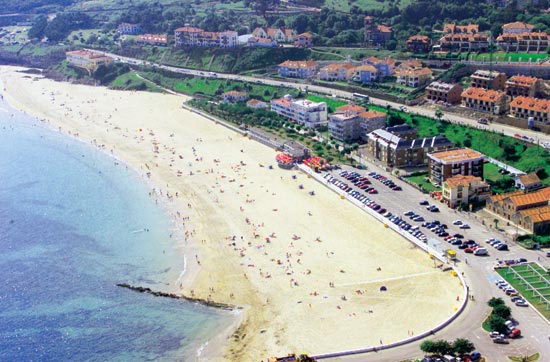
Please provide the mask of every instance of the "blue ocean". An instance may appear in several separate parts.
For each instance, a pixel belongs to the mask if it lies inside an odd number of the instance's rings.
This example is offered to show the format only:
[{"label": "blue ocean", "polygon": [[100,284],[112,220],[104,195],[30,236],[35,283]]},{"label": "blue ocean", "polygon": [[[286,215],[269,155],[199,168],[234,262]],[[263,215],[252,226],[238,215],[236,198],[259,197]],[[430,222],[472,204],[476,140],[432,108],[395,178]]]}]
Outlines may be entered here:
[{"label": "blue ocean", "polygon": [[51,130],[42,124],[0,102],[0,274],[0,361],[195,361],[198,348],[219,331],[229,325],[231,317],[225,312],[178,300],[156,297],[117,287],[116,283],[126,283],[166,291],[171,290],[178,276],[184,269],[184,262],[170,237],[171,227],[168,216],[150,199],[147,187],[135,173],[93,147]]}]

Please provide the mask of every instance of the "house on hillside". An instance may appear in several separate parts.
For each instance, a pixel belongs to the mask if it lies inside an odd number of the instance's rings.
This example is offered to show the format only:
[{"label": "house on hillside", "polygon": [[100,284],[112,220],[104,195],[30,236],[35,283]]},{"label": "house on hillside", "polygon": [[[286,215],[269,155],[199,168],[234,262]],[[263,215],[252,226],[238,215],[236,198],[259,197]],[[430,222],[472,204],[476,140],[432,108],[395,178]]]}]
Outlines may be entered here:
[{"label": "house on hillside", "polygon": [[534,77],[523,75],[514,75],[508,79],[505,83],[505,88],[507,95],[512,97],[521,96],[530,97],[534,97],[540,92],[541,84],[541,79]]},{"label": "house on hillside", "polygon": [[393,32],[391,27],[384,25],[380,25],[376,24],[374,18],[371,16],[366,16],[364,19],[364,37],[365,43],[367,47],[380,47],[385,46],[386,42],[391,39]]},{"label": "house on hillside", "polygon": [[319,79],[329,81],[348,81],[353,77],[354,73],[355,66],[351,63],[333,63],[335,64],[330,64],[320,69],[319,75]]},{"label": "house on hillside", "polygon": [[458,103],[461,101],[462,86],[459,84],[453,84],[436,81],[432,82],[426,87],[425,98],[430,101],[435,102],[442,102],[447,104],[451,104]]},{"label": "house on hillside", "polygon": [[415,88],[419,87],[427,83],[431,80],[432,75],[432,71],[428,68],[424,68],[416,69],[396,70],[395,74],[397,78],[396,83],[404,85]]},{"label": "house on hillside", "polygon": [[369,83],[374,82],[378,80],[378,71],[374,66],[370,65],[360,65],[362,66],[355,67],[354,70],[354,76],[351,78],[355,81],[363,83]]},{"label": "house on hillside", "polygon": [[547,124],[550,122],[550,100],[530,97],[516,96],[510,103],[510,114],[515,117],[522,119],[527,119],[532,118],[533,120]]},{"label": "house on hillside", "polygon": [[247,41],[247,46],[250,47],[277,47],[278,45],[277,41],[268,38],[250,37]]},{"label": "house on hillside", "polygon": [[169,42],[167,34],[144,34],[142,35],[138,35],[137,41],[135,41],[139,44],[145,44],[159,46],[168,46],[168,42]]},{"label": "house on hillside", "polygon": [[470,76],[471,82],[471,87],[496,90],[501,90],[505,88],[506,80],[507,79],[506,74],[501,72],[495,71],[481,70],[477,70]]},{"label": "house on hillside", "polygon": [[304,48],[309,48],[313,46],[313,43],[314,37],[311,33],[307,32],[295,36],[294,41],[294,45],[295,47]]},{"label": "house on hillside", "polygon": [[380,59],[374,56],[373,56],[363,59],[362,63],[366,65],[370,65],[374,66],[377,70],[377,79],[382,79],[389,76],[392,76],[395,72],[396,63],[394,59],[387,57],[384,59]]},{"label": "house on hillside", "polygon": [[259,38],[267,38],[275,41],[279,43],[293,43],[294,39],[297,34],[295,30],[282,27],[280,28],[257,27],[253,32],[252,35]]},{"label": "house on hillside", "polygon": [[462,104],[464,107],[479,111],[500,114],[506,113],[509,107],[509,98],[503,91],[489,90],[479,88],[471,87],[462,92]]},{"label": "house on hillside", "polygon": [[439,40],[438,47],[437,45],[438,50],[465,51],[476,51],[487,50],[489,47],[490,34],[480,33],[478,24],[459,25],[453,24],[444,24],[443,32],[444,34]]},{"label": "house on hillside", "polygon": [[279,75],[283,77],[302,78],[304,79],[312,77],[316,74],[317,62],[313,61],[293,61],[287,60],[279,65]]},{"label": "house on hillside", "polygon": [[415,35],[408,38],[406,42],[407,51],[418,54],[421,53],[428,53],[431,48],[431,41],[430,37],[423,35]]},{"label": "house on hillside", "polygon": [[117,28],[117,32],[121,35],[136,35],[140,33],[141,31],[141,27],[139,24],[135,24],[123,22],[119,24]]},{"label": "house on hillside", "polygon": [[104,53],[100,52],[85,50],[66,51],[66,59],[68,64],[72,66],[86,70],[89,72],[95,72],[100,66],[104,65],[106,66],[112,63],[112,58],[105,56]]}]

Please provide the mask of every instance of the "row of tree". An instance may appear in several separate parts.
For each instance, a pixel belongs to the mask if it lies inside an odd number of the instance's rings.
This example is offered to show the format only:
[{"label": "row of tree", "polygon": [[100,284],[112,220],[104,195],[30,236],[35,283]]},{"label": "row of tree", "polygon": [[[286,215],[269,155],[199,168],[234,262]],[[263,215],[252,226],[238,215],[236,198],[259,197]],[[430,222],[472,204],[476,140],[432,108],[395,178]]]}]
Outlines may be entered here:
[{"label": "row of tree", "polygon": [[459,338],[451,342],[444,340],[427,340],[421,343],[420,348],[423,352],[433,354],[442,355],[457,355],[461,356],[470,353],[475,350],[474,344],[468,339]]}]

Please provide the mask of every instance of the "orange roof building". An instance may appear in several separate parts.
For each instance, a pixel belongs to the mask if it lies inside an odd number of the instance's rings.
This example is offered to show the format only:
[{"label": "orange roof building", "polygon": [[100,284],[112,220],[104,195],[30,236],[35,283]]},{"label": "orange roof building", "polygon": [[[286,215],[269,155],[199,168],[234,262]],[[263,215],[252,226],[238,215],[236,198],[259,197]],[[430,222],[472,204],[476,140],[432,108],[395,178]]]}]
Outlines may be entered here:
[{"label": "orange roof building", "polygon": [[456,148],[454,149],[438,151],[428,154],[428,161],[429,177],[432,183],[441,185],[446,180],[457,175],[483,177],[483,164],[484,166],[486,156],[480,152],[467,148]]},{"label": "orange roof building", "polygon": [[307,32],[294,36],[294,45],[295,47],[306,48],[313,46],[313,43],[314,37],[311,33]]},{"label": "orange roof building", "polygon": [[309,78],[315,75],[318,63],[314,61],[293,61],[287,60],[279,65],[279,75],[283,77],[304,78]]},{"label": "orange roof building", "polygon": [[108,65],[112,63],[112,58],[105,56],[104,53],[100,52],[85,50],[66,51],[66,58],[69,65],[87,70],[89,72],[94,72],[99,66],[104,65]]},{"label": "orange roof building", "polygon": [[468,51],[475,50],[488,49],[490,34],[480,33],[478,24],[459,25],[453,24],[444,24],[443,31],[444,35],[440,38],[438,48],[446,50],[463,50]]},{"label": "orange roof building", "polygon": [[430,51],[431,44],[431,40],[430,37],[423,35],[416,35],[409,37],[406,42],[407,49],[409,52],[416,53],[426,53]]},{"label": "orange roof building", "polygon": [[522,96],[535,97],[539,93],[540,89],[541,80],[539,78],[523,75],[516,75],[511,77],[506,81],[505,86],[506,92],[510,97]]},{"label": "orange roof building", "polygon": [[354,73],[355,65],[349,63],[336,63],[330,64],[320,69],[319,74],[319,79],[323,80],[332,81],[345,81],[349,80],[353,77]]},{"label": "orange roof building", "polygon": [[459,174],[445,180],[442,185],[442,201],[452,208],[453,208],[463,205],[469,205],[470,203],[485,200],[491,196],[490,186],[480,177],[469,175],[463,175]]},{"label": "orange roof building", "polygon": [[166,34],[145,34],[141,35],[139,35],[138,34],[137,43],[155,45],[163,46],[167,46],[168,44],[168,35]]},{"label": "orange roof building", "polygon": [[509,222],[514,223],[526,230],[533,233],[548,233],[550,226],[550,188],[546,187],[537,191],[525,193],[521,191],[492,196],[487,201],[486,209],[491,212],[501,217]]},{"label": "orange roof building", "polygon": [[536,173],[528,173],[530,174],[525,174],[515,177],[516,187],[522,190],[527,191],[531,191],[540,188],[542,185],[540,178],[538,177]]},{"label": "orange roof building", "polygon": [[397,78],[396,81],[399,85],[400,84],[415,88],[423,85],[430,82],[432,76],[432,72],[429,68],[423,67],[424,68],[404,69],[397,69],[395,73]]},{"label": "orange roof building", "polygon": [[531,118],[536,121],[547,123],[550,121],[550,101],[545,99],[541,99],[529,97],[519,96],[514,98],[510,104],[510,112],[512,116],[523,119],[527,119]]},{"label": "orange roof building", "polygon": [[462,105],[465,107],[480,111],[493,113],[496,114],[501,114],[506,112],[509,106],[508,97],[504,92],[493,90],[488,90],[480,88],[471,87],[462,92]]},{"label": "orange roof building", "polygon": [[504,33],[496,38],[496,43],[499,48],[507,52],[537,52],[544,51],[550,44],[550,35],[544,32],[523,32],[521,33]]},{"label": "orange roof building", "polygon": [[210,32],[205,31],[199,28],[189,27],[180,27],[175,30],[175,45],[182,47],[212,47],[231,48],[237,46],[238,42],[236,31]]},{"label": "orange roof building", "polygon": [[336,109],[336,113],[351,113],[358,114],[366,111],[366,108],[355,104],[346,104],[348,105],[341,106],[337,108]]}]

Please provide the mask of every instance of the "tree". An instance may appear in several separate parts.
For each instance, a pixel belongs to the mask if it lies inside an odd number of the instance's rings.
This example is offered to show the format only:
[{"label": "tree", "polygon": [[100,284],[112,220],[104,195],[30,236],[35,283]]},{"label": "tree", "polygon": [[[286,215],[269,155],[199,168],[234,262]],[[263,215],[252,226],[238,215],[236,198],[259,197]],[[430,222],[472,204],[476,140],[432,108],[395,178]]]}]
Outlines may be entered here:
[{"label": "tree", "polygon": [[461,338],[457,338],[453,343],[453,347],[455,354],[462,355],[469,353],[475,350],[475,346],[474,345],[470,340]]},{"label": "tree", "polygon": [[491,307],[493,308],[499,305],[504,305],[505,303],[503,299],[502,298],[498,298],[494,297],[490,299],[487,304]]},{"label": "tree", "polygon": [[508,319],[511,315],[511,309],[507,306],[503,304],[502,304],[495,306],[492,313],[499,316],[504,319]]},{"label": "tree", "polygon": [[435,117],[439,120],[441,120],[442,119],[444,114],[443,113],[441,109],[439,108],[437,108],[435,112]]},{"label": "tree", "polygon": [[439,354],[440,355],[445,355],[453,353],[453,348],[450,342],[449,342],[445,340],[436,340],[434,344],[435,353]]},{"label": "tree", "polygon": [[435,343],[433,340],[427,340],[421,343],[420,348],[423,352],[428,353],[434,353],[436,352]]},{"label": "tree", "polygon": [[507,332],[507,328],[505,324],[505,320],[501,317],[497,315],[491,314],[489,318],[488,323],[489,326],[492,331],[496,331],[500,333],[505,333]]},{"label": "tree", "polygon": [[45,15],[39,15],[41,16],[37,17],[33,25],[29,30],[28,33],[28,37],[31,39],[40,39],[44,36],[44,31],[48,25],[47,18]]},{"label": "tree", "polygon": [[495,226],[495,229],[499,229],[498,228],[499,219],[495,218],[493,221]]}]

